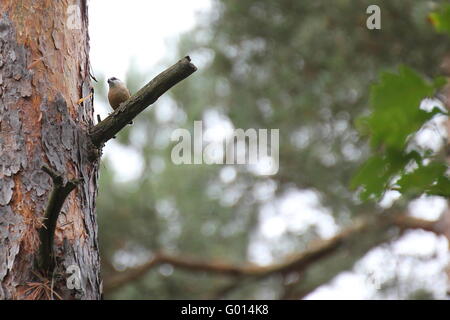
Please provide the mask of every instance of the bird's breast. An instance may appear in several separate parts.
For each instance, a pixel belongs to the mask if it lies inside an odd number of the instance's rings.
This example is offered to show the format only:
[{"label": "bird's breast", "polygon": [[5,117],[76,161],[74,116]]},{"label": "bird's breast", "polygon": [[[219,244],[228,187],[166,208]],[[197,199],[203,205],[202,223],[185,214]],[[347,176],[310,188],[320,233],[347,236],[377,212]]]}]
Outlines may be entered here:
[{"label": "bird's breast", "polygon": [[127,88],[124,88],[119,87],[115,88],[111,88],[108,93],[108,99],[110,104],[113,109],[115,109],[120,106],[120,104],[126,101],[130,96],[130,94]]}]

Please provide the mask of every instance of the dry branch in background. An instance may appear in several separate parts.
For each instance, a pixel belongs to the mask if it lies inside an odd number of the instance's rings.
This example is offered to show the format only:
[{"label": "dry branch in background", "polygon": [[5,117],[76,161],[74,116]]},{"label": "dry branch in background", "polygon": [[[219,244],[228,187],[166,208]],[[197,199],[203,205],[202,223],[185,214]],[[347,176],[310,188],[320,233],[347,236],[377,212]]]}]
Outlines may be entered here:
[{"label": "dry branch in background", "polygon": [[[444,232],[440,221],[428,221],[404,215],[392,215],[392,217],[383,216],[376,219],[366,219],[356,223],[329,240],[318,241],[302,253],[292,256],[282,263],[263,267],[249,264],[240,266],[223,262],[208,262],[184,256],[173,256],[162,253],[155,254],[153,258],[140,266],[116,274],[105,279],[104,292],[109,293],[143,276],[150,270],[161,264],[169,264],[176,268],[194,272],[204,272],[218,275],[235,277],[242,279],[251,278],[256,280],[275,275],[288,275],[292,273],[303,273],[316,263],[335,254],[339,251],[352,250],[362,243],[368,242],[361,251],[366,252],[367,247],[372,248],[379,244],[393,239],[392,232],[387,232],[391,235],[386,239],[386,230],[396,228],[401,232],[411,229],[420,229],[440,234]],[[307,292],[302,292],[302,297],[324,283],[320,282],[308,287]],[[364,238],[373,237],[372,230],[384,235],[368,241]],[[342,270],[336,270],[335,275]]]}]

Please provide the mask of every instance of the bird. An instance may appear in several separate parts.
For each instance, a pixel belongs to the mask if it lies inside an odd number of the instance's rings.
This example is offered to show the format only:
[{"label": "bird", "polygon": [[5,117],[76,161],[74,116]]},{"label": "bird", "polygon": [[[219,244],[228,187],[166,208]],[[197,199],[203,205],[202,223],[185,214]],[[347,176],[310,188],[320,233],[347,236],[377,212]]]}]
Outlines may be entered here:
[{"label": "bird", "polygon": [[117,78],[116,77],[112,77],[107,80],[109,86],[108,99],[110,105],[114,110],[118,108],[121,104],[130,98],[130,92],[123,82]]}]

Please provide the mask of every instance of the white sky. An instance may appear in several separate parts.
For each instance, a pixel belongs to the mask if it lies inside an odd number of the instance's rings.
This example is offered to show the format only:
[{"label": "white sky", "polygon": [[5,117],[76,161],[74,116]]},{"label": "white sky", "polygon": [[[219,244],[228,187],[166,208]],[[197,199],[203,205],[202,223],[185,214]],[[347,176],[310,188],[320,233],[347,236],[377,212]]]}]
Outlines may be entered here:
[{"label": "white sky", "polygon": [[89,16],[91,47],[91,63],[95,72],[102,72],[108,77],[115,76],[123,79],[131,60],[136,58],[136,63],[145,71],[157,65],[160,60],[168,55],[166,44],[168,40],[174,39],[184,32],[190,29],[195,25],[197,12],[208,10],[211,4],[211,0],[197,0],[193,1],[173,0],[158,1],[154,0],[90,0],[89,5]]},{"label": "white sky", "polygon": [[[94,74],[104,74],[107,78],[113,76],[123,79],[132,59],[142,71],[154,69],[162,59],[173,56],[167,44],[177,39],[181,33],[188,31],[195,25],[197,13],[208,10],[211,6],[211,0],[197,0],[193,1],[173,0],[156,1],[152,0],[90,0],[89,7],[90,41],[91,49],[90,56]],[[290,196],[273,203],[264,206],[261,214],[267,219],[261,226],[261,231],[273,245],[288,228],[302,230],[308,225],[318,224],[319,232],[328,237],[338,231],[332,217],[327,212],[318,210],[315,196],[293,191]],[[363,273],[357,267],[351,272],[346,272],[337,277],[333,282],[319,289],[306,298],[313,299],[363,299],[371,297],[374,289],[367,281]],[[126,180],[134,178],[140,174],[141,162],[139,155],[131,149],[126,149],[111,140],[104,149],[106,155],[113,155],[113,166],[119,176],[119,180]],[[442,243],[435,236],[423,236],[413,242],[416,247],[434,248],[433,244]],[[270,263],[270,255],[264,252],[264,248],[255,249],[258,257],[254,257],[256,261]],[[371,253],[358,265],[364,265],[366,269],[377,263],[376,254]],[[95,111],[104,118],[110,108],[99,104],[99,99],[96,99]],[[433,204],[438,207],[434,212],[441,210],[443,201],[437,200]],[[422,205],[429,209],[430,202],[418,202]],[[403,241],[407,247],[412,243]],[[445,247],[439,252],[447,252]],[[446,255],[441,260],[447,259]]]}]

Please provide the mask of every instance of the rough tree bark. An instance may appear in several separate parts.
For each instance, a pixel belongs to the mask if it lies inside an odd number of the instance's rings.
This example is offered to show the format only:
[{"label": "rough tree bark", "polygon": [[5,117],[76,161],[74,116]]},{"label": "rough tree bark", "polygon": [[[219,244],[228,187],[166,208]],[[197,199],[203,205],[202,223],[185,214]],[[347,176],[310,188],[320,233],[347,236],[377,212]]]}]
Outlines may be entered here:
[{"label": "rough tree bark", "polygon": [[94,126],[93,121],[93,91],[90,78],[87,8],[86,0],[55,1],[51,0],[1,0],[0,5],[0,286],[0,299],[99,299],[102,295],[95,209],[97,189],[98,163],[103,145],[140,113],[168,90],[197,70],[187,56],[157,76],[105,119]]},{"label": "rough tree bark", "polygon": [[[450,53],[447,53],[443,60],[441,64],[441,69],[442,75],[447,77],[447,83],[444,87],[439,98],[441,99],[444,105],[450,113]],[[446,122],[446,131],[447,133],[445,149],[446,160],[449,167],[450,167],[450,118],[448,118]],[[445,219],[448,225],[450,226],[450,201],[447,201],[447,207],[442,215],[442,219]],[[447,266],[446,272],[448,277],[447,284],[447,292],[450,296],[450,262]],[[446,231],[446,236],[450,243],[450,227]],[[450,245],[449,248],[450,251]]]},{"label": "rough tree bark", "polygon": [[[0,0],[0,242],[0,299],[44,299],[51,298],[74,299],[99,299],[101,295],[100,265],[97,238],[97,225],[95,213],[95,202],[97,187],[98,160],[90,156],[89,128],[93,125],[93,103],[90,77],[88,23],[86,0],[55,1],[51,0]],[[37,267],[36,259],[39,251],[39,230],[53,185],[51,177],[41,169],[45,165],[65,179],[79,179],[80,183],[67,197],[58,220],[55,235],[55,269],[48,274]],[[80,270],[81,282],[70,290],[66,282],[77,268]]]}]

